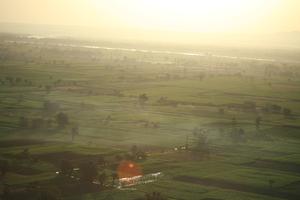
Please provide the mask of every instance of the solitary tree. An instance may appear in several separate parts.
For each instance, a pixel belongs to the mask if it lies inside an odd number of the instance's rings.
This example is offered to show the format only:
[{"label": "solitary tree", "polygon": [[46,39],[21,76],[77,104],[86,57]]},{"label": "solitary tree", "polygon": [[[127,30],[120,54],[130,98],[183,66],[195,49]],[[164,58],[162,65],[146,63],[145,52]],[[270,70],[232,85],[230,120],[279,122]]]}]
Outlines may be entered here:
[{"label": "solitary tree", "polygon": [[19,127],[22,128],[28,128],[29,126],[29,122],[27,118],[25,117],[20,117],[19,120]]},{"label": "solitary tree", "polygon": [[235,141],[235,143],[242,142],[246,142],[245,132],[244,129],[240,128],[237,128],[233,129],[231,133],[231,137],[234,143]]},{"label": "solitary tree", "polygon": [[220,112],[218,113],[223,115],[225,112],[224,108],[219,108],[218,112]]},{"label": "solitary tree", "polygon": [[47,85],[46,84],[45,89],[47,93],[48,94],[49,94],[52,88],[50,85]]},{"label": "solitary tree", "polygon": [[72,137],[72,141],[74,141],[75,136],[79,135],[79,128],[76,124],[73,128],[72,126],[71,133]]},{"label": "solitary tree", "polygon": [[257,117],[255,123],[256,121],[256,128],[259,129],[261,124],[261,120],[262,120],[260,116]]},{"label": "solitary tree", "polygon": [[209,147],[208,139],[206,135],[202,133],[198,133],[196,136],[196,146],[193,148],[191,149],[195,152],[197,152],[201,154],[202,155],[209,155],[210,152]]},{"label": "solitary tree", "polygon": [[291,110],[287,108],[284,108],[283,111],[284,116],[287,117],[291,116]]},{"label": "solitary tree", "polygon": [[270,179],[269,181],[269,185],[271,189],[273,188],[273,184],[276,182],[274,180]]},{"label": "solitary tree", "polygon": [[142,94],[140,95],[139,96],[139,103],[142,105],[144,105],[148,100],[149,99],[147,95],[146,94]]},{"label": "solitary tree", "polygon": [[62,112],[61,112],[57,114],[56,117],[56,121],[58,125],[60,128],[64,128],[69,122],[69,118],[68,115]]},{"label": "solitary tree", "polygon": [[237,122],[236,117],[233,117],[232,120],[232,125],[234,128],[237,124]]}]

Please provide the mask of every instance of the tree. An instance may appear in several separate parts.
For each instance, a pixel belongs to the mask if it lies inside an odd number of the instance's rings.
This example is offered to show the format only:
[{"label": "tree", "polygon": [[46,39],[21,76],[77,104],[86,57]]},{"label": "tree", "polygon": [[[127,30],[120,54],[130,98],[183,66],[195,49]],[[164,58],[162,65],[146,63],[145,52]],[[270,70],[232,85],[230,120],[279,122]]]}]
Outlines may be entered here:
[{"label": "tree", "polygon": [[231,136],[233,141],[234,142],[238,143],[239,142],[246,142],[245,132],[244,129],[240,128],[239,129],[235,128],[237,129],[232,130]]},{"label": "tree", "polygon": [[153,129],[154,128],[156,128],[154,129],[159,128],[159,122],[152,122]]},{"label": "tree", "polygon": [[23,149],[23,150],[20,154],[20,158],[23,159],[30,159],[31,158],[30,153],[28,148],[27,148]]},{"label": "tree", "polygon": [[204,134],[200,134],[198,135],[198,139],[197,143],[198,147],[203,148],[201,147],[206,146],[208,141],[206,136]]},{"label": "tree", "polygon": [[60,170],[62,175],[67,176],[71,176],[73,172],[73,168],[72,163],[68,160],[63,160],[60,165]]},{"label": "tree", "polygon": [[270,179],[269,181],[269,185],[271,189],[273,188],[273,184],[276,182],[274,180]]},{"label": "tree", "polygon": [[12,77],[5,77],[6,81],[10,82],[11,86],[14,82],[14,78]]},{"label": "tree", "polygon": [[48,119],[47,121],[46,119],[46,126],[49,128],[51,128],[53,123],[53,120],[52,119]]},{"label": "tree", "polygon": [[247,111],[255,111],[256,109],[256,103],[251,101],[245,101],[243,105],[243,108]]},{"label": "tree", "polygon": [[135,156],[137,160],[145,160],[147,157],[147,155],[144,151],[140,150],[138,152],[137,150],[136,156]]},{"label": "tree", "polygon": [[43,107],[44,111],[49,112],[54,112],[58,110],[59,110],[60,106],[58,103],[51,102],[49,101],[45,101],[43,105]]},{"label": "tree", "polygon": [[283,111],[284,116],[287,117],[291,116],[291,110],[287,108],[284,108]]},{"label": "tree", "polygon": [[17,102],[19,103],[23,102],[24,98],[24,97],[21,93],[17,98]]},{"label": "tree", "polygon": [[224,108],[219,108],[218,110],[219,114],[223,115],[225,112]]},{"label": "tree", "polygon": [[31,120],[31,128],[33,129],[37,129],[42,128],[45,124],[45,122],[43,118],[35,118]]},{"label": "tree", "polygon": [[272,105],[267,105],[268,108],[271,112],[276,113],[280,113],[282,109],[282,107],[281,106],[274,104],[270,104]]},{"label": "tree", "polygon": [[98,159],[97,163],[98,161],[98,165],[103,166],[107,165],[106,164],[106,161],[104,157],[103,156],[99,156]]},{"label": "tree", "polygon": [[135,145],[134,144],[131,148],[131,152],[133,156],[134,155],[135,156],[138,150],[138,147]]},{"label": "tree", "polygon": [[112,178],[112,185],[115,185],[115,183],[118,178],[118,174],[114,172],[113,172],[111,176]]},{"label": "tree", "polygon": [[0,162],[0,166],[1,174],[2,177],[5,176],[5,175],[7,172],[9,168],[9,165],[7,161],[4,160]]},{"label": "tree", "polygon": [[18,77],[15,79],[15,81],[17,84],[21,82],[22,82],[22,78]]},{"label": "tree", "polygon": [[28,128],[29,126],[29,122],[27,118],[25,117],[20,117],[19,120],[19,127],[22,128]]},{"label": "tree", "polygon": [[260,128],[261,120],[262,120],[260,116],[258,116],[255,121],[256,123],[256,128],[259,129]]},{"label": "tree", "polygon": [[102,187],[105,186],[106,180],[107,182],[108,177],[105,172],[102,172],[99,176],[98,178],[99,182]]},{"label": "tree", "polygon": [[167,198],[163,197],[161,193],[159,192],[154,192],[152,193],[147,193],[145,196],[145,200],[167,200]]},{"label": "tree", "polygon": [[202,131],[197,127],[195,127],[192,132],[194,137],[195,137]]},{"label": "tree", "polygon": [[124,158],[120,155],[118,153],[115,157],[115,161],[118,162],[119,162]]},{"label": "tree", "polygon": [[200,81],[201,81],[205,78],[205,74],[202,73],[198,76]]},{"label": "tree", "polygon": [[209,148],[208,139],[206,135],[202,132],[200,133],[199,133],[195,136],[196,142],[195,146],[192,148],[193,152],[197,152],[203,155],[209,155],[210,151]]},{"label": "tree", "polygon": [[139,103],[142,105],[144,105],[148,100],[149,99],[146,94],[143,94],[139,95]]},{"label": "tree", "polygon": [[11,199],[11,190],[9,185],[5,184],[3,190],[2,194],[3,192],[2,196],[4,200],[7,200]]},{"label": "tree", "polygon": [[161,104],[165,104],[167,101],[167,97],[161,96],[159,100],[157,100],[157,103]]},{"label": "tree", "polygon": [[58,196],[57,192],[49,191],[48,189],[44,190],[46,189],[39,191],[39,193],[37,199],[38,200],[56,200],[61,199]]},{"label": "tree", "polygon": [[237,121],[235,117],[233,117],[232,120],[232,126],[235,127],[237,125]]},{"label": "tree", "polygon": [[110,122],[112,119],[111,115],[109,115],[103,120],[103,124],[107,124],[110,123]]},{"label": "tree", "polygon": [[89,162],[87,163],[85,162],[80,165],[80,177],[83,182],[89,183],[93,182],[96,178],[98,174],[97,168],[95,164],[93,162]]},{"label": "tree", "polygon": [[50,85],[47,85],[46,84],[45,89],[47,93],[48,94],[49,94],[52,88]]},{"label": "tree", "polygon": [[68,115],[62,112],[61,112],[57,114],[56,117],[56,121],[58,125],[60,128],[64,128],[65,126],[69,124],[69,119]]},{"label": "tree", "polygon": [[79,135],[79,128],[76,124],[73,128],[72,126],[71,132],[72,138],[72,142],[74,140],[75,136]]}]

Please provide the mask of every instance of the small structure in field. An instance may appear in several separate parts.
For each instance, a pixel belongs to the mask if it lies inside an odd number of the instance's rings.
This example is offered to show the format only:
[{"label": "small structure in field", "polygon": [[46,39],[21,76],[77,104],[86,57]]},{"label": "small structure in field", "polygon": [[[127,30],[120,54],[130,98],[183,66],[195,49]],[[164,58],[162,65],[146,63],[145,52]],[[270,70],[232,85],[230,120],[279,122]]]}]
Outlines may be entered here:
[{"label": "small structure in field", "polygon": [[156,173],[154,173],[145,175],[141,175],[130,177],[125,178],[121,178],[119,179],[117,185],[116,183],[116,187],[120,189],[125,187],[129,187],[142,184],[145,184],[157,181],[163,174],[160,172]]}]

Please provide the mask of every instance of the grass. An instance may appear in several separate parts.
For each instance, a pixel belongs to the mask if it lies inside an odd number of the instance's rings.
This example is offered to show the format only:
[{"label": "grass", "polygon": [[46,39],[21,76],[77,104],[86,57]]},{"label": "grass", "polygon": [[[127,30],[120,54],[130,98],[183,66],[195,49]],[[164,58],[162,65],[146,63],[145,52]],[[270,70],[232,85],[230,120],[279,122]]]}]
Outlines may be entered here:
[{"label": "grass", "polygon": [[[10,185],[22,187],[35,182],[47,184],[56,178],[55,172],[59,170],[57,164],[66,152],[76,156],[75,163],[93,156],[101,155],[113,163],[114,156],[127,154],[132,145],[137,145],[146,150],[149,156],[145,161],[139,163],[144,173],[163,172],[164,177],[156,182],[137,186],[128,190],[109,189],[75,196],[69,196],[64,199],[116,199],[133,200],[149,192],[159,191],[170,199],[187,200],[205,199],[226,200],[241,199],[246,200],[285,199],[281,196],[234,190],[202,184],[195,184],[174,180],[179,176],[188,176],[201,179],[211,179],[217,182],[227,182],[265,190],[269,190],[269,179],[275,180],[274,187],[280,192],[297,195],[297,187],[290,186],[300,181],[300,174],[294,170],[283,170],[277,167],[261,168],[244,164],[264,160],[294,165],[300,164],[299,116],[300,112],[300,80],[297,75],[290,79],[278,74],[271,77],[264,76],[264,70],[269,64],[257,61],[250,64],[246,61],[236,60],[236,66],[231,66],[232,61],[225,59],[194,58],[182,56],[169,56],[169,60],[186,65],[188,69],[184,76],[181,66],[142,63],[138,60],[165,61],[165,57],[159,54],[150,58],[146,55],[129,52],[122,52],[111,57],[112,52],[105,50],[97,50],[73,49],[72,53],[61,47],[56,47],[56,51],[50,51],[47,47],[37,43],[32,47],[20,44],[8,45],[6,50],[17,56],[10,59],[1,59],[0,64],[0,80],[5,80],[6,76],[19,77],[32,81],[33,85],[27,85],[23,82],[18,84],[11,84],[7,81],[0,86],[0,134],[1,143],[8,141],[16,141],[0,147],[0,159],[8,161],[18,167],[25,167],[41,170],[38,174],[24,175],[9,171],[2,181]],[[174,151],[175,147],[185,145],[187,136],[193,139],[193,131],[195,127],[206,129],[211,153],[208,159],[191,153]],[[53,125],[39,129],[19,128],[19,120],[22,116],[30,119],[34,118],[53,119]],[[275,104],[292,110],[292,117],[286,117],[280,112],[264,112],[262,108],[267,104]],[[66,112],[71,122],[65,129],[59,129],[54,119],[58,112]],[[244,129],[246,142],[234,142],[230,135],[234,127]],[[35,163],[19,160],[15,157],[27,148],[32,157],[44,158]],[[46,101],[58,103],[61,108],[52,112],[45,112],[42,105]],[[246,110],[241,106],[248,101],[256,102],[256,110]],[[79,135],[71,142],[71,129],[76,123],[79,127]],[[141,94],[147,94],[149,100],[141,106],[137,97]],[[16,145],[18,140],[29,141],[33,139],[41,141],[40,145],[27,143]],[[161,96],[178,105],[167,104],[163,105],[158,103]],[[262,124],[259,130],[255,126],[256,116],[262,116]],[[17,57],[19,51],[25,51],[30,61]],[[48,57],[38,58],[39,53],[35,47],[43,49]],[[221,64],[225,69],[221,71],[207,67]],[[290,71],[289,67],[283,68],[280,63],[272,63],[283,71]],[[50,155],[57,155],[55,162],[45,159]],[[111,173],[116,171],[115,163],[106,170]],[[4,52],[5,43],[1,41],[0,52]],[[46,84],[52,86],[49,94],[45,89]],[[89,54],[100,56],[95,60],[90,59]],[[205,74],[204,80],[199,80],[199,74]],[[232,117],[236,118],[236,125],[232,125]],[[240,72],[243,67],[242,77],[234,74]],[[218,108],[222,108],[226,111],[222,115]],[[285,63],[289,66],[299,65],[294,63]],[[296,75],[300,68],[293,68]],[[255,72],[254,68],[259,66],[259,71]],[[156,128],[152,123],[159,123]],[[192,67],[188,61],[195,63]],[[228,106],[237,105],[235,109]],[[111,119],[106,122],[108,115]],[[130,59],[123,60],[125,56]],[[168,73],[170,78],[165,78]]]}]

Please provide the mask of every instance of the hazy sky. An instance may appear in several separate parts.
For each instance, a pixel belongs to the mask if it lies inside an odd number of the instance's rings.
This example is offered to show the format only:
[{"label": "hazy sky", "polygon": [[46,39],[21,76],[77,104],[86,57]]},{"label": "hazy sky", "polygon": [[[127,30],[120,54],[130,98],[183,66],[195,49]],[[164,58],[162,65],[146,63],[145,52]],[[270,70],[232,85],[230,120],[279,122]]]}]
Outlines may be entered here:
[{"label": "hazy sky", "polygon": [[265,32],[300,31],[300,0],[0,0],[0,22],[17,22],[39,24],[78,25],[91,26],[108,28],[127,28],[153,30],[199,32]]}]

